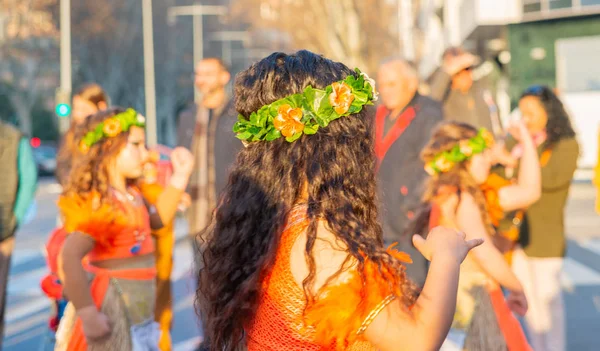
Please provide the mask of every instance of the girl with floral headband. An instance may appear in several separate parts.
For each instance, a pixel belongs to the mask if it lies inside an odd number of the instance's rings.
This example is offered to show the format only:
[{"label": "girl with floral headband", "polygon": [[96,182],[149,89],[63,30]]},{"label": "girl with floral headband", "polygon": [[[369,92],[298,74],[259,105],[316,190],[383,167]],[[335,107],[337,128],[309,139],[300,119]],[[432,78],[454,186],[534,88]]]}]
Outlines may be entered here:
[{"label": "girl with floral headband", "polygon": [[438,228],[432,231],[427,239],[415,238],[415,245],[431,262],[430,275],[420,297],[415,300],[413,286],[406,278],[403,265],[411,261],[407,255],[383,247],[381,226],[377,221],[374,144],[372,129],[373,115],[370,106],[376,97],[373,81],[359,71],[307,51],[300,51],[294,54],[274,53],[238,75],[235,84],[236,108],[240,114],[234,129],[236,136],[245,143],[230,174],[229,181],[216,213],[216,221],[210,228],[204,254],[204,267],[199,274],[198,311],[206,317],[205,337],[210,340],[210,350],[233,350],[241,346],[251,351],[270,350],[437,350],[447,333],[454,311],[459,265],[469,250],[482,243],[479,239],[468,241],[458,231]]},{"label": "girl with floral headband", "polygon": [[70,300],[57,333],[56,350],[154,350],[158,347],[159,329],[154,321],[155,285],[156,271],[154,259],[154,243],[150,235],[152,230],[172,221],[193,166],[192,156],[183,148],[175,149],[171,155],[174,172],[170,180],[170,185],[160,194],[155,206],[148,205],[135,183],[143,175],[143,166],[148,156],[145,145],[144,118],[132,109],[113,108],[93,115],[86,119],[77,135],[79,154],[75,157],[69,178],[58,202],[68,234],[59,261],[62,267],[65,296]]},{"label": "girl with floral headband", "polygon": [[[534,144],[530,136],[523,136],[522,144],[524,148],[523,161],[517,182],[490,185],[488,181],[492,162],[494,139],[486,129],[478,130],[468,124],[449,122],[441,125],[435,130],[430,141],[420,155],[430,176],[424,192],[422,205],[410,229],[410,233],[419,233],[424,235],[429,227],[439,225],[453,227],[465,232],[467,239],[484,239],[484,244],[470,252],[461,268],[456,310],[450,336],[441,350],[451,349],[475,351],[516,350],[530,350],[519,324],[510,310],[522,315],[527,311],[527,303],[522,286],[499,250],[495,247],[492,239],[496,234],[493,221],[502,218],[504,212],[526,207],[538,199],[540,191],[540,169]],[[455,217],[442,213],[439,208],[454,206]],[[510,292],[507,302],[503,296],[501,287]],[[519,123],[517,129],[526,131],[524,123]]]}]

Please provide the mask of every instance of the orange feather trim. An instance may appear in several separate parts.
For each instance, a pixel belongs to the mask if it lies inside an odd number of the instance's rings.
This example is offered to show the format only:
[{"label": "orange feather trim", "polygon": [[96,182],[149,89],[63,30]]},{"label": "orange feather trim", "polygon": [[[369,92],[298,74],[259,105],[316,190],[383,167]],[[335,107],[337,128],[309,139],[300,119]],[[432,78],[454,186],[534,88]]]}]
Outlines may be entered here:
[{"label": "orange feather trim", "polygon": [[499,202],[499,198],[498,193],[499,189],[512,183],[508,180],[507,180],[496,174],[491,174],[488,178],[486,182],[480,186],[485,198],[488,212],[493,225],[497,227],[500,221],[504,216],[504,211],[501,206]]},{"label": "orange feather trim", "polygon": [[63,216],[64,222],[64,227],[67,233],[80,232],[89,235],[100,245],[105,246],[110,245],[110,239],[118,233],[122,232],[128,225],[127,220],[121,211],[115,211],[114,206],[100,202],[100,195],[96,192],[86,195],[81,195],[61,196],[58,201],[58,206]]},{"label": "orange feather trim", "polygon": [[[377,264],[365,258],[364,269],[364,280],[356,269],[348,272],[348,278],[341,282],[323,289],[317,300],[309,305],[305,312],[304,321],[307,331],[312,333],[315,342],[321,345],[328,345],[333,350],[345,350],[356,342],[360,340],[359,330],[372,320],[367,320],[370,313],[376,311],[384,301],[391,296],[396,297],[402,295],[401,288],[402,280],[386,267],[379,268]],[[397,244],[393,244],[387,250],[390,255],[404,263],[412,263],[410,256],[405,253],[397,251],[392,248]]]}]

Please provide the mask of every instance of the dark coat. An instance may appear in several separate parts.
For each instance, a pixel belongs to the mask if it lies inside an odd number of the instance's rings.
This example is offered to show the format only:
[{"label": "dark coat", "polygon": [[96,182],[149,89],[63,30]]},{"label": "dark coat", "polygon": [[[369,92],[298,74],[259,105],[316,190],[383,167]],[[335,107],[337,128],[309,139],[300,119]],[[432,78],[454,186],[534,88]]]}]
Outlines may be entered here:
[{"label": "dark coat", "polygon": [[[414,110],[414,115],[407,127],[388,148],[384,156],[380,146],[378,152],[379,163],[378,174],[378,180],[379,198],[381,202],[380,215],[386,243],[399,242],[401,251],[405,251],[412,256],[414,263],[408,266],[408,274],[417,284],[423,285],[426,273],[426,262],[423,256],[415,250],[410,241],[411,235],[402,235],[414,214],[413,212],[420,202],[424,183],[428,176],[420,159],[420,152],[427,143],[435,126],[443,120],[442,105],[428,97],[417,94],[397,119],[396,123],[387,134],[398,133],[403,123],[401,119],[411,116]],[[379,107],[377,115],[376,128],[381,128],[381,124],[384,118],[388,118],[389,112],[383,107]],[[376,143],[382,145],[382,139],[376,137]]]}]

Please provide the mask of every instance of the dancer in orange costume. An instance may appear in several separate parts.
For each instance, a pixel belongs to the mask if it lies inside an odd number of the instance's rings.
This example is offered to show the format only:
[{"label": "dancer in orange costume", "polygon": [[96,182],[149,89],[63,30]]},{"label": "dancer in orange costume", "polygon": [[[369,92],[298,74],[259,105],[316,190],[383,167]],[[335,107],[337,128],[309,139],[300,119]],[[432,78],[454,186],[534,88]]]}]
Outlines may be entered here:
[{"label": "dancer in orange costume", "polygon": [[404,264],[411,260],[407,255],[383,247],[381,227],[377,220],[374,144],[372,129],[373,110],[369,106],[377,98],[373,81],[359,71],[307,51],[294,54],[274,53],[238,75],[235,83],[236,107],[240,115],[233,131],[246,146],[238,156],[208,235],[204,253],[204,268],[200,271],[199,312],[205,315],[208,323],[205,334],[210,342],[210,350],[234,350],[241,346],[251,351],[268,350],[437,350],[446,336],[455,308],[459,266],[468,251],[483,241],[478,239],[465,242],[463,234],[451,229],[434,229],[426,240],[416,236],[415,245],[432,264],[420,298],[415,300],[413,286],[406,278]]},{"label": "dancer in orange costume", "polygon": [[[470,253],[462,266],[457,301],[457,309],[450,334],[443,348],[474,351],[517,350],[531,351],[517,320],[512,314],[511,309],[523,316],[527,310],[527,303],[522,286],[501,253],[493,244],[492,238],[496,235],[493,224],[502,217],[503,212],[526,207],[537,200],[541,191],[539,166],[534,144],[523,123],[518,123],[518,130],[522,132],[524,149],[523,161],[528,163],[522,166],[516,183],[510,184],[489,180],[494,139],[490,133],[484,129],[478,130],[467,124],[453,122],[440,125],[422,152],[422,158],[431,177],[425,188],[423,204],[414,222],[412,232],[425,233],[428,227],[442,225],[458,228],[466,233],[467,238],[484,238],[486,242]],[[457,219],[449,218],[440,211],[440,207],[449,206],[453,204]],[[511,292],[507,303],[504,299],[500,286]]]},{"label": "dancer in orange costume", "polygon": [[161,194],[156,206],[147,205],[135,183],[142,175],[147,156],[145,145],[144,118],[132,109],[125,110],[116,108],[98,113],[88,118],[76,136],[79,154],[75,157],[69,179],[58,202],[68,234],[61,253],[65,293],[70,302],[57,332],[56,350],[131,350],[135,347],[158,347],[159,332],[154,316],[156,267],[154,254],[155,247],[150,234],[151,228],[157,229],[172,221],[193,167],[191,155],[186,149],[175,149],[171,155],[174,171],[170,184]]}]

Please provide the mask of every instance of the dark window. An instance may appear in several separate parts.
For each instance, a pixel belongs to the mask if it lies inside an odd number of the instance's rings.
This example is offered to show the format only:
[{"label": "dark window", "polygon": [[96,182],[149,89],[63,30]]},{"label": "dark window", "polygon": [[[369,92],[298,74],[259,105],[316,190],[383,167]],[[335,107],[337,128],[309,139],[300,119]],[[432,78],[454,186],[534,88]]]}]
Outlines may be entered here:
[{"label": "dark window", "polygon": [[568,8],[572,7],[572,0],[550,0],[549,3],[550,10],[551,9],[559,9]]},{"label": "dark window", "polygon": [[539,12],[541,11],[541,1],[524,1],[523,8],[524,13],[528,13]]}]

